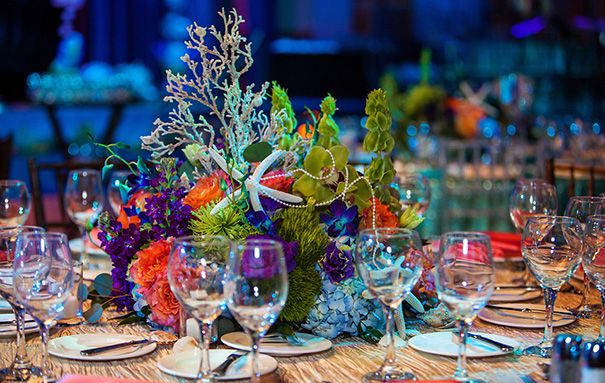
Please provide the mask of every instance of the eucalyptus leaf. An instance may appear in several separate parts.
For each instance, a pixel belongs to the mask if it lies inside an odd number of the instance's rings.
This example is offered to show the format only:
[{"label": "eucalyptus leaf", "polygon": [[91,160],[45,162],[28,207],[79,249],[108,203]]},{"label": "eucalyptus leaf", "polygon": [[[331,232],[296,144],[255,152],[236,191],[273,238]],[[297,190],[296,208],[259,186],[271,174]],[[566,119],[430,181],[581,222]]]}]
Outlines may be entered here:
[{"label": "eucalyptus leaf", "polygon": [[243,153],[243,156],[245,160],[251,163],[255,162],[259,162],[263,160],[273,152],[273,147],[269,143],[265,142],[258,142],[247,146]]},{"label": "eucalyptus leaf", "polygon": [[81,283],[78,288],[77,297],[80,302],[87,300],[88,296],[89,293],[88,288],[84,283]]},{"label": "eucalyptus leaf", "polygon": [[102,273],[97,276],[94,280],[93,284],[94,288],[98,293],[99,295],[104,296],[110,296],[113,289],[113,279],[111,275],[106,273]]},{"label": "eucalyptus leaf", "polygon": [[88,323],[97,323],[101,318],[103,313],[103,309],[101,305],[97,303],[94,303],[91,307],[82,314]]},{"label": "eucalyptus leaf", "polygon": [[123,319],[118,322],[119,325],[123,325],[137,323],[141,322],[145,320],[145,318],[140,317],[135,313],[133,313],[133,314]]}]

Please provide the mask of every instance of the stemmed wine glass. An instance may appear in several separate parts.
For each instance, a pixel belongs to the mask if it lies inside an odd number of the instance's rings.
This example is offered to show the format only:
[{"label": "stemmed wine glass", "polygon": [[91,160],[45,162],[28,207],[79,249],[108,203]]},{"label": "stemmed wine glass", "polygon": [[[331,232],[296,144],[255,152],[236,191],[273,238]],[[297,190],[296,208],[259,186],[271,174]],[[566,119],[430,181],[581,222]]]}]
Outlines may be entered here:
[{"label": "stemmed wine glass", "polygon": [[99,171],[88,169],[70,171],[65,191],[64,200],[66,210],[71,220],[79,227],[82,236],[83,246],[82,254],[86,256],[87,230],[87,225],[95,220],[103,209],[104,199],[101,176]]},{"label": "stemmed wine glass", "polygon": [[468,330],[477,314],[486,306],[495,288],[495,273],[491,243],[489,237],[483,233],[469,232],[450,232],[442,235],[440,242],[440,249],[436,264],[437,270],[435,282],[439,299],[447,306],[454,315],[459,327],[459,345],[457,365],[453,378],[460,381],[477,383],[483,381],[469,378],[466,361],[466,347]]},{"label": "stemmed wine glass", "polygon": [[121,206],[123,205],[122,196],[120,190],[120,185],[125,185],[128,176],[133,173],[129,171],[117,171],[112,173],[107,189],[107,197],[111,208],[115,215],[119,215]]},{"label": "stemmed wine glass", "polygon": [[602,307],[599,337],[599,341],[605,341],[605,215],[595,215],[588,218],[585,227],[581,261],[585,274],[597,288],[601,295]]},{"label": "stemmed wine glass", "polygon": [[61,233],[23,233],[18,240],[13,267],[13,287],[17,302],[25,307],[27,311],[34,319],[40,328],[42,344],[42,356],[41,373],[43,382],[55,382],[48,361],[49,360],[47,346],[49,338],[49,327],[52,323],[62,313],[66,301],[70,295],[73,285],[72,259],[66,235]]},{"label": "stemmed wine glass", "polygon": [[557,293],[562,285],[568,281],[576,270],[580,262],[582,246],[582,228],[577,218],[556,216],[535,216],[528,219],[522,237],[522,255],[528,267],[539,283],[543,290],[546,309],[546,319],[544,336],[539,345],[530,347],[525,350],[526,354],[550,358],[553,344],[553,314]]},{"label": "stemmed wine glass", "polygon": [[[518,233],[522,233],[528,218],[532,216],[541,215],[556,215],[558,206],[557,201],[557,192],[555,186],[548,183],[544,180],[540,179],[519,179],[516,182],[510,197],[509,211],[511,219]],[[536,283],[531,280],[531,276],[527,267],[525,267],[524,274],[521,281],[524,285],[532,284]]]},{"label": "stemmed wine glass", "polygon": [[429,207],[431,199],[431,190],[428,178],[420,174],[409,174],[395,179],[392,185],[399,193],[399,200],[404,210],[411,206],[412,207],[416,208],[419,215],[423,215]]},{"label": "stemmed wine glass", "polygon": [[5,227],[10,227],[24,224],[28,218],[31,204],[30,195],[24,182],[17,180],[0,180],[0,226]]},{"label": "stemmed wine glass", "polygon": [[212,335],[212,325],[214,321],[226,307],[227,297],[224,291],[224,287],[227,277],[228,265],[232,250],[232,244],[227,238],[220,236],[190,236],[178,238],[172,245],[168,265],[168,280],[172,291],[181,304],[198,322],[202,330],[200,343],[201,361],[197,378],[204,382],[215,382],[210,364],[209,351]]},{"label": "stemmed wine glass", "polygon": [[[566,207],[565,214],[566,216],[573,217],[579,220],[583,229],[589,216],[597,215],[605,213],[605,197],[581,196],[575,196],[570,198]],[[582,299],[579,305],[578,311],[578,315],[584,317],[590,317],[593,312],[591,305],[587,304],[587,300],[590,290],[590,281],[588,276],[584,272]]]},{"label": "stemmed wine glass", "polygon": [[424,256],[421,241],[416,231],[397,228],[380,228],[378,229],[365,229],[358,234],[355,255],[356,267],[368,290],[382,305],[385,313],[386,323],[386,332],[388,344],[386,357],[382,365],[377,371],[366,374],[363,378],[364,382],[387,382],[415,378],[413,373],[400,371],[396,364],[396,358],[394,342],[394,331],[393,314],[395,309],[400,306],[403,300],[410,292],[421,275]]},{"label": "stemmed wine glass", "polygon": [[286,301],[288,294],[288,277],[282,244],[274,240],[258,239],[249,239],[239,245],[236,253],[231,259],[229,266],[229,276],[226,290],[228,298],[228,308],[245,331],[252,339],[252,371],[251,382],[256,383],[260,382],[260,372],[258,364],[260,340],[267,332],[271,326],[277,319]]},{"label": "stemmed wine glass", "polygon": [[25,308],[16,301],[13,285],[13,264],[16,248],[17,240],[22,233],[45,233],[44,229],[40,227],[30,226],[16,226],[12,227],[0,227],[0,296],[6,300],[10,305],[15,316],[16,336],[16,354],[11,366],[0,370],[0,380],[4,382],[15,381],[26,381],[32,376],[39,374],[39,368],[33,366],[25,348]]}]

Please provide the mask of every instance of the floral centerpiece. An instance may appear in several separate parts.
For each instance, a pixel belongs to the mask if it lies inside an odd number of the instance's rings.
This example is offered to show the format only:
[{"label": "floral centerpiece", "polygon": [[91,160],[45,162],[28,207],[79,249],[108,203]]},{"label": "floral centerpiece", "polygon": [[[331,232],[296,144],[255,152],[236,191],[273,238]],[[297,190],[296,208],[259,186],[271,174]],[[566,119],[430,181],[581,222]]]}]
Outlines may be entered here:
[{"label": "floral centerpiece", "polygon": [[[225,30],[190,25],[186,47],[196,55],[185,54],[181,58],[189,69],[189,74],[175,74],[168,70],[165,101],[175,104],[167,119],[156,119],[152,133],[142,138],[142,148],[150,152],[152,167],[140,160],[135,163],[126,162],[117,154],[120,144],[102,145],[110,152],[103,171],[113,168],[113,160],[123,160],[133,173],[122,187],[124,203],[117,219],[104,214],[100,217],[100,242],[113,261],[111,296],[118,308],[133,313],[130,318],[142,318],[157,327],[178,329],[179,305],[169,288],[166,275],[167,260],[172,239],[184,235],[223,235],[235,241],[250,238],[272,238],[283,244],[289,276],[289,297],[280,317],[281,322],[331,338],[341,334],[357,335],[383,326],[383,319],[377,304],[363,294],[364,285],[356,275],[352,254],[355,237],[360,229],[378,227],[415,227],[422,221],[412,209],[403,211],[396,194],[390,186],[395,172],[389,155],[395,143],[390,131],[391,121],[385,92],[379,89],[371,92],[366,100],[367,131],[362,147],[374,157],[361,175],[349,162],[349,149],[339,143],[339,126],[334,119],[337,108],[336,100],[330,94],[322,100],[320,117],[299,129],[286,89],[275,83],[243,86],[242,76],[252,67],[251,46],[238,30],[244,20],[235,12],[220,11]],[[425,303],[432,303],[431,273],[427,271],[418,292]],[[193,112],[205,107],[209,113],[205,116]],[[412,305],[423,307],[414,296]],[[270,97],[270,111],[263,107]]]}]

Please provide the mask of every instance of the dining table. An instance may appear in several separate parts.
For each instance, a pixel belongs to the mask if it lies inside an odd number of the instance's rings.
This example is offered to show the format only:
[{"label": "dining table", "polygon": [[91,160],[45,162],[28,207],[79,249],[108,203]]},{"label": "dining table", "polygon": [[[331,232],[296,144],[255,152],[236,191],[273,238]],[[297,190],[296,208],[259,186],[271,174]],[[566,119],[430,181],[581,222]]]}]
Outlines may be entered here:
[{"label": "dining table", "polygon": [[[263,383],[304,383],[337,383],[360,382],[364,374],[379,367],[385,357],[385,348],[365,341],[357,337],[341,337],[333,340],[333,347],[325,352],[294,357],[276,357],[279,366],[275,372],[263,377]],[[142,357],[112,362],[87,362],[62,359],[51,356],[50,361],[53,370],[60,376],[71,374],[127,378],[145,381],[168,382],[183,382],[188,381],[162,373],[157,366],[158,360],[172,353],[172,344],[162,344],[152,353]],[[550,362],[547,358],[512,354],[483,358],[468,358],[469,374],[490,383],[547,382],[541,362]],[[397,349],[398,363],[402,369],[410,370],[420,379],[431,379],[451,376],[455,368],[456,358],[421,353],[408,346]],[[67,335],[97,333],[117,333],[149,336],[151,329],[145,324],[121,325],[102,319],[100,323],[65,326],[55,326],[51,332],[51,339]],[[475,319],[471,331],[508,336],[520,342],[524,347],[538,344],[543,334],[543,329],[523,329],[494,325]],[[567,326],[555,328],[555,333],[579,334],[585,339],[597,338],[599,328],[600,316],[598,312],[593,318],[581,318]],[[556,308],[567,308],[577,306],[581,299],[579,294],[581,281],[571,280],[576,289],[559,293]],[[13,338],[2,338],[0,342],[0,360],[6,365],[15,355],[15,342]],[[39,336],[31,335],[27,339],[28,354],[38,363],[40,354]],[[416,334],[437,331],[419,321],[413,321],[408,326],[408,331]],[[592,288],[589,303],[599,303],[598,292]],[[509,273],[499,273],[498,279],[505,282]],[[543,303],[542,298],[536,298],[529,303]],[[214,347],[225,348],[219,341]]]}]

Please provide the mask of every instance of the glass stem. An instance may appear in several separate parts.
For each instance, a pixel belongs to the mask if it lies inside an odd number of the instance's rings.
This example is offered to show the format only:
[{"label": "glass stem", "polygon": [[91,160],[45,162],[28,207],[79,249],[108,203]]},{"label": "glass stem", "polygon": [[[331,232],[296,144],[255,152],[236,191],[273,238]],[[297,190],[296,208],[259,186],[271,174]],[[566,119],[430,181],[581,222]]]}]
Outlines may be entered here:
[{"label": "glass stem", "polygon": [[457,362],[457,367],[453,377],[458,380],[463,379],[468,379],[468,374],[466,358],[467,332],[470,325],[466,320],[462,319],[458,319],[459,332],[458,335],[458,346],[459,346]]},{"label": "glass stem", "polygon": [[553,339],[553,323],[554,307],[557,295],[557,291],[553,289],[549,288],[544,288],[544,295],[546,314],[546,321],[544,334],[544,338],[540,345],[543,347],[551,347]]},{"label": "glass stem", "polygon": [[15,358],[13,362],[12,367],[16,369],[22,369],[26,368],[30,365],[30,361],[25,347],[25,324],[24,320],[25,310],[12,306],[14,312],[17,331],[16,340],[16,351]]},{"label": "glass stem", "polygon": [[601,340],[605,340],[605,289],[600,289],[602,306],[601,309],[601,317],[600,330],[599,337]]},{"label": "glass stem", "polygon": [[589,310],[587,306],[587,299],[589,295],[590,289],[590,281],[588,276],[586,272],[584,272],[582,297],[580,305],[580,310],[585,311]]},{"label": "glass stem", "polygon": [[42,321],[36,321],[39,327],[41,338],[41,349],[42,355],[41,364],[40,368],[42,373],[44,383],[45,382],[54,380],[51,378],[52,372],[49,362],[49,358],[47,346],[48,346],[49,334],[48,326]]},{"label": "glass stem", "polygon": [[202,382],[214,382],[213,376],[214,377],[210,364],[210,357],[209,352],[212,333],[212,323],[202,322],[200,323],[201,335],[201,340],[200,344],[201,358],[199,370],[198,375],[198,379],[201,379]]},{"label": "glass stem", "polygon": [[383,304],[386,324],[386,337],[387,347],[385,359],[381,368],[383,370],[388,367],[392,366],[396,363],[395,342],[394,331],[393,312],[393,308]]},{"label": "glass stem", "polygon": [[259,357],[260,337],[258,332],[251,332],[252,344],[252,368],[251,383],[260,383],[260,373],[258,361]]}]

